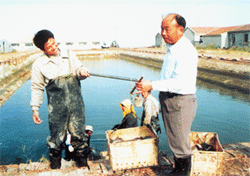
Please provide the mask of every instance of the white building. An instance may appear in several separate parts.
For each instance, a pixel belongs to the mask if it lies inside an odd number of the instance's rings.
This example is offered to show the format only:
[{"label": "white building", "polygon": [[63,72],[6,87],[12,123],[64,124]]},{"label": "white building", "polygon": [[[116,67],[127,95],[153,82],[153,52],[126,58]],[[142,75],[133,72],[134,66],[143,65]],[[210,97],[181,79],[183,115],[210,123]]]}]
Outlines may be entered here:
[{"label": "white building", "polygon": [[5,53],[12,52],[14,50],[10,43],[6,40],[2,39],[1,41],[0,39],[0,53]]},{"label": "white building", "polygon": [[[76,50],[95,49],[101,49],[105,42],[101,41],[86,41],[79,39],[71,38],[68,36],[69,37],[59,38],[59,41],[56,37],[55,39],[59,46],[60,48],[60,45],[65,48],[68,49]],[[33,43],[33,36],[28,36],[30,37],[21,37],[18,39],[17,39],[10,41],[11,44],[13,48],[19,51],[22,50],[37,50],[37,48]],[[108,45],[105,45],[106,48],[108,48]]]},{"label": "white building", "polygon": [[14,40],[10,40],[10,42],[13,48],[18,51],[27,50],[32,50],[36,49],[36,48],[33,43],[32,38],[33,37],[26,37],[22,38]]},{"label": "white building", "polygon": [[203,44],[205,46],[212,45],[216,47],[224,48],[237,47],[242,47],[246,46],[249,47],[250,45],[250,41],[249,37],[250,33],[250,24],[246,24],[246,25],[235,26],[227,27],[222,27],[207,34],[202,36]]},{"label": "white building", "polygon": [[[60,48],[60,46],[63,46],[65,48],[75,50],[95,49],[101,49],[104,44],[104,42],[96,41],[57,41]],[[30,41],[12,42],[11,44],[13,48],[19,51],[22,50],[32,50],[37,49],[35,45],[34,45],[32,40]]]},{"label": "white building", "polygon": [[232,31],[228,32],[229,46],[232,47],[245,47],[243,46],[249,47],[250,45],[250,24],[246,24],[248,25],[243,25],[236,29]]},{"label": "white building", "polygon": [[68,49],[77,50],[95,49],[101,49],[103,45],[104,42],[96,41],[58,41],[59,47],[59,49],[61,45],[62,46]]},{"label": "white building", "polygon": [[219,28],[217,27],[187,27],[184,32],[185,37],[189,39],[194,46],[201,44],[202,42],[201,36],[202,36],[208,33],[217,29]]},{"label": "white building", "polygon": [[160,33],[156,33],[158,34],[155,36],[155,46],[160,47],[162,44],[163,39]]}]

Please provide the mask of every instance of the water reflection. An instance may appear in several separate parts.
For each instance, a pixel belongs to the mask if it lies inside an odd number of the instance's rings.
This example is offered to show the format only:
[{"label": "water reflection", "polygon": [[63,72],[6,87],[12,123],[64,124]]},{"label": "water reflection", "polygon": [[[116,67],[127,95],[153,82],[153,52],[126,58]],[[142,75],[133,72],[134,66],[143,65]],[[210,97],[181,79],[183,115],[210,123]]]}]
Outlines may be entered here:
[{"label": "water reflection", "polygon": [[[227,88],[206,82],[203,81],[198,78],[197,81],[197,88],[206,89],[207,91],[214,92],[218,92],[220,95],[225,96],[230,96],[234,99],[236,100],[240,100],[246,102],[246,103],[250,103],[250,98],[249,94],[243,93],[242,92],[237,90],[238,89]],[[154,72],[159,73],[160,71],[160,69],[158,68],[146,66],[135,62],[132,63],[134,64],[144,68]],[[199,77],[199,73],[202,71],[198,71],[198,75]],[[203,72],[202,72],[202,74],[207,74]]]},{"label": "water reflection", "polygon": [[232,99],[237,100],[243,101],[249,104],[250,102],[250,98],[249,94],[242,93],[241,91],[237,91],[237,89],[231,89],[222,87],[217,85],[202,81],[198,79],[197,82],[197,88],[200,89],[205,89],[210,92],[216,92],[220,94],[222,96],[230,96]]}]

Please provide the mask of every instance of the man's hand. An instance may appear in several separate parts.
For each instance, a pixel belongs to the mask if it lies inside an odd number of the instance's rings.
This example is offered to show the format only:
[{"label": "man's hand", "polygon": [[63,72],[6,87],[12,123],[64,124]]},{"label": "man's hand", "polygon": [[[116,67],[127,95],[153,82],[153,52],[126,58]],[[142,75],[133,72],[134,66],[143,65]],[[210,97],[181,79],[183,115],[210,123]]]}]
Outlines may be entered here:
[{"label": "man's hand", "polygon": [[73,152],[74,150],[73,146],[71,144],[68,148],[70,152]]},{"label": "man's hand", "polygon": [[89,69],[82,67],[80,71],[80,75],[83,77],[90,77]]},{"label": "man's hand", "polygon": [[38,110],[33,110],[33,114],[32,118],[35,124],[41,124],[42,120],[39,118],[39,114]]},{"label": "man's hand", "polygon": [[145,91],[148,92],[146,91],[152,90],[152,82],[150,81],[141,81],[136,83],[136,90],[137,88],[138,92],[135,93],[138,94],[139,94]]}]

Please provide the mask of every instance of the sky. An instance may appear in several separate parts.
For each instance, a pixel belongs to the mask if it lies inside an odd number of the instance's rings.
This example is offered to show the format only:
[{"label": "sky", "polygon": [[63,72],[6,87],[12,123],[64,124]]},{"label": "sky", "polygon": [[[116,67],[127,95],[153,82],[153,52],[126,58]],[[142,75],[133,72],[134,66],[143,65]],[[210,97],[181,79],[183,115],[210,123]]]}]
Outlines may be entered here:
[{"label": "sky", "polygon": [[218,27],[242,25],[250,23],[250,0],[0,0],[0,40],[4,39],[12,43],[25,40],[32,42],[33,37],[36,32],[42,29],[47,29],[53,32],[57,41],[102,41],[110,45],[112,41],[116,40],[120,47],[144,47],[155,45],[155,35],[160,32],[161,22],[163,17],[170,13],[177,13],[181,15],[186,19],[187,27]]}]

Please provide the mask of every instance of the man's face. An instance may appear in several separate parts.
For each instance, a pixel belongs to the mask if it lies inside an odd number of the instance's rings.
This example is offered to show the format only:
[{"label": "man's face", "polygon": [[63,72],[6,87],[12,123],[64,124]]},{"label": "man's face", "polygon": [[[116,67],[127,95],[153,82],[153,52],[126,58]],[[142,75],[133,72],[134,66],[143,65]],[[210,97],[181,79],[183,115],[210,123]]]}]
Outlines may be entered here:
[{"label": "man's face", "polygon": [[48,40],[44,45],[44,52],[49,55],[57,55],[59,51],[58,46],[58,45],[54,39],[53,38],[49,38]]},{"label": "man's face", "polygon": [[178,25],[174,17],[176,17],[172,14],[170,15],[169,15],[163,19],[161,27],[161,34],[165,42],[172,45],[176,43],[182,36],[184,31],[183,31],[181,26]]},{"label": "man's face", "polygon": [[88,131],[87,135],[90,136],[92,135],[92,131]]},{"label": "man's face", "polygon": [[148,97],[149,93],[150,92],[145,91],[141,93],[141,94],[144,99]]}]

